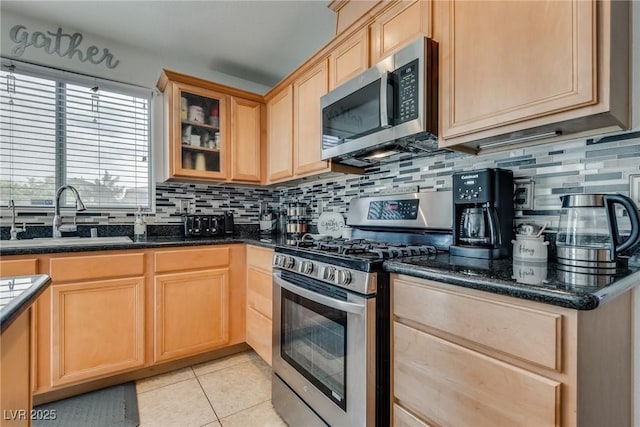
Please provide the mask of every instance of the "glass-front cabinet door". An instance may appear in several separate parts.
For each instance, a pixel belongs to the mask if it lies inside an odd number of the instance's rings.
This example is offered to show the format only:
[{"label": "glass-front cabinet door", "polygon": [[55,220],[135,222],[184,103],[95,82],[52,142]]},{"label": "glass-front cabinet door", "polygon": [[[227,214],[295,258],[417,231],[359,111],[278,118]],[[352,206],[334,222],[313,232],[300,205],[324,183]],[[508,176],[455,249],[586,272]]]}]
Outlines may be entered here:
[{"label": "glass-front cabinet door", "polygon": [[169,119],[170,143],[172,150],[170,161],[170,170],[173,177],[227,179],[227,158],[228,146],[226,114],[228,103],[228,95],[210,90],[198,88],[194,86],[173,82],[171,93],[171,115]]}]

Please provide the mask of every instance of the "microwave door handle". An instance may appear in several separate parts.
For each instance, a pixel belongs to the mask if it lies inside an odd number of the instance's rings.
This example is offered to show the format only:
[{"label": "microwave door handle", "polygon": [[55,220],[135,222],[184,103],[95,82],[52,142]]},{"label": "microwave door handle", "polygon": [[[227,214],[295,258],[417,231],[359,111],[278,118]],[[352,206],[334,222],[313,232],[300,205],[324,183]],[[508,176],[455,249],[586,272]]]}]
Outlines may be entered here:
[{"label": "microwave door handle", "polygon": [[318,293],[310,291],[295,285],[282,279],[279,274],[274,273],[273,278],[277,285],[294,293],[315,302],[329,307],[338,310],[360,315],[364,315],[365,308],[365,304],[357,304],[334,299]]},{"label": "microwave door handle", "polygon": [[380,118],[381,128],[390,128],[389,120],[388,105],[389,96],[388,98],[389,75],[389,71],[383,72],[381,77],[380,92]]}]

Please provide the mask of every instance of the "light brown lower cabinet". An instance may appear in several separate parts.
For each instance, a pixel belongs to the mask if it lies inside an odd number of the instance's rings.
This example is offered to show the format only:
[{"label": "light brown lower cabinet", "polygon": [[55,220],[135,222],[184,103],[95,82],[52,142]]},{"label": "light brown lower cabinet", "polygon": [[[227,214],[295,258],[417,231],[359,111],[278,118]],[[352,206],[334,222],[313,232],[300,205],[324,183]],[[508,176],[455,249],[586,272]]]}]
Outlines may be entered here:
[{"label": "light brown lower cabinet", "polygon": [[154,363],[180,359],[245,341],[245,315],[239,308],[245,305],[245,245],[221,245],[160,250],[154,252],[154,268],[155,272],[153,296],[154,316]]},{"label": "light brown lower cabinet", "polygon": [[52,256],[42,263],[48,265],[52,283],[37,301],[38,313],[36,323],[38,366],[38,386],[48,389],[87,381],[132,370],[143,366],[145,362],[145,254],[141,252],[132,251],[111,254],[103,253]]},{"label": "light brown lower cabinet", "polygon": [[246,244],[232,244],[139,250],[124,250],[46,254],[24,257],[2,257],[3,271],[15,270],[51,275],[52,282],[33,305],[31,349],[34,360],[31,377],[24,375],[37,404],[92,390],[126,381],[179,365],[183,359],[206,361],[209,353],[231,351],[245,342],[246,326]]},{"label": "light brown lower cabinet", "polygon": [[[22,313],[0,337],[0,425],[5,426],[31,426],[30,413],[32,406],[33,358],[31,341],[34,337],[32,333],[32,309],[30,308]],[[31,256],[17,256],[15,257],[1,257],[0,262],[0,277],[27,275],[33,275],[38,273],[38,259]]]},{"label": "light brown lower cabinet", "polygon": [[394,273],[392,277],[393,309],[393,418],[395,426],[588,426],[630,426],[631,366],[631,301],[629,292],[606,302],[596,309],[587,311],[569,309],[465,288]]},{"label": "light brown lower cabinet", "polygon": [[140,367],[145,364],[144,351],[145,338],[144,327],[144,302],[145,282],[143,277],[102,280],[91,282],[78,282],[54,286],[51,293],[52,311],[51,325],[52,329],[51,378],[52,386],[56,386],[88,380]]},{"label": "light brown lower cabinet", "polygon": [[0,426],[31,426],[32,397],[30,376],[31,370],[30,339],[30,327],[31,309],[27,309],[17,318],[12,323],[0,336],[0,409],[1,413]]},{"label": "light brown lower cabinet", "polygon": [[247,245],[247,280],[246,341],[270,366],[272,361],[272,269],[273,249]]},{"label": "light brown lower cabinet", "polygon": [[155,276],[155,302],[156,310],[155,323],[155,360],[160,361],[176,359],[219,347],[227,343],[229,339],[229,269],[219,269],[159,275]]},{"label": "light brown lower cabinet", "polygon": [[33,275],[38,273],[38,259],[31,257],[20,257],[13,257],[10,259],[0,259],[0,277],[16,276],[23,275]]}]

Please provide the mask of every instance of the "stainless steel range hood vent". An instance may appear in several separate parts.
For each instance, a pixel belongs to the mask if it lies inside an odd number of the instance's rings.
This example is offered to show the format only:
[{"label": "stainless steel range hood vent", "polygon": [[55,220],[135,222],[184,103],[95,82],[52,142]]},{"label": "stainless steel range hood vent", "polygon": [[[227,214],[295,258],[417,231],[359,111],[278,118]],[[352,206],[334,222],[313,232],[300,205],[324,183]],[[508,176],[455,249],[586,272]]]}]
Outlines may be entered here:
[{"label": "stainless steel range hood vent", "polygon": [[437,137],[432,134],[424,132],[376,146],[376,149],[366,149],[341,155],[333,158],[332,162],[344,164],[357,167],[366,167],[378,164],[387,164],[409,159],[442,155],[451,152],[451,150],[439,148]]}]

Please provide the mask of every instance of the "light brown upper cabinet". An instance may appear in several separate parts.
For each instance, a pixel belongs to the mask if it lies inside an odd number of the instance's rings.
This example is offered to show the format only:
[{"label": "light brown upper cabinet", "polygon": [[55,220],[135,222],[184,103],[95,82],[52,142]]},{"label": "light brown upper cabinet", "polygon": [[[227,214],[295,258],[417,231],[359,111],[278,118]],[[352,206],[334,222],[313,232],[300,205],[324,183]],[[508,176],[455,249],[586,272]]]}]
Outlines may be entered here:
[{"label": "light brown upper cabinet", "polygon": [[321,120],[320,97],[328,92],[328,64],[326,58],[297,78],[294,84],[294,172],[297,176],[323,170],[328,168],[330,162],[321,160]]},{"label": "light brown upper cabinet", "polygon": [[261,182],[262,100],[261,96],[179,73],[163,70],[157,85],[164,94],[165,126],[166,140],[165,147],[166,168],[163,179],[176,180]]},{"label": "light brown upper cabinet", "polygon": [[291,85],[286,85],[267,101],[268,156],[267,155],[268,182],[275,182],[287,179],[293,177],[293,89]]},{"label": "light brown upper cabinet", "polygon": [[391,7],[380,14],[371,25],[371,62],[374,64],[379,60],[421,36],[432,37],[432,31],[431,19],[432,15],[432,1],[428,0],[415,0],[413,1],[399,1]]},{"label": "light brown upper cabinet", "polygon": [[231,145],[232,155],[231,180],[236,181],[260,182],[263,168],[262,163],[263,159],[262,150],[263,130],[265,126],[265,109],[263,103],[236,97],[231,97]]},{"label": "light brown upper cabinet", "polygon": [[329,89],[332,90],[341,84],[369,68],[369,30],[365,27],[334,48],[329,56]]},{"label": "light brown upper cabinet", "polygon": [[474,151],[521,142],[544,142],[555,136],[556,131],[566,135],[594,129],[623,129],[628,127],[629,89],[629,4],[623,1],[590,1],[584,0],[509,2],[438,1],[434,3],[434,38],[440,43],[440,146]]}]

